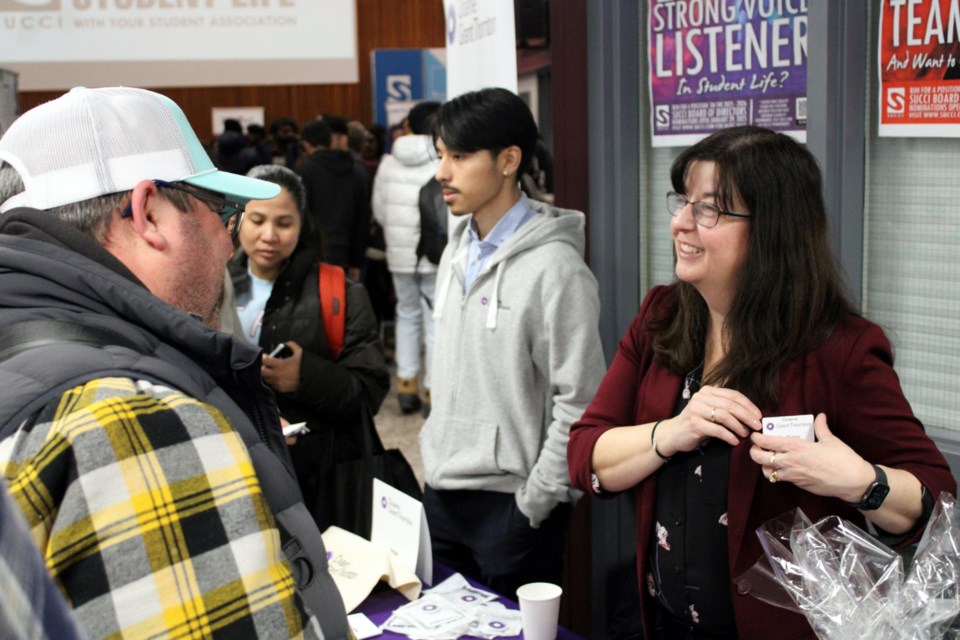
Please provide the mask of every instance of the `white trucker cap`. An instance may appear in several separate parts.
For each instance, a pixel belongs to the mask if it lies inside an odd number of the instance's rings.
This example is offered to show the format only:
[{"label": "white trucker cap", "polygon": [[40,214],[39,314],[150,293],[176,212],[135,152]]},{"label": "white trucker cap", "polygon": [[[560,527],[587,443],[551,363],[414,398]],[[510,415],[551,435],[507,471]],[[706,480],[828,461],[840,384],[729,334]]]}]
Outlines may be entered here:
[{"label": "white trucker cap", "polygon": [[100,196],[129,190],[142,180],[160,179],[169,182],[184,182],[224,194],[226,198],[244,204],[250,200],[268,200],[279,194],[279,185],[217,170],[178,105],[164,95],[142,89],[121,87],[88,89],[79,86],[58,98],[27,111],[14,122],[0,139],[0,160],[9,164],[17,171],[24,183],[24,191],[0,204],[0,213],[22,206],[43,210]]}]

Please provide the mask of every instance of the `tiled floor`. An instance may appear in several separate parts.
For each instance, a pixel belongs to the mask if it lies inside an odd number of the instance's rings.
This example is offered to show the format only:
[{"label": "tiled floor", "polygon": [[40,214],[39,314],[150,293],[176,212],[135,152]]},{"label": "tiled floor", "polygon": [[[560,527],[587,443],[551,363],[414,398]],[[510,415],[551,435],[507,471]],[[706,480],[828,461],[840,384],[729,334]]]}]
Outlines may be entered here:
[{"label": "tiled floor", "polygon": [[377,429],[385,448],[400,448],[416,474],[419,481],[423,485],[423,475],[422,462],[418,442],[418,435],[424,419],[420,412],[407,415],[401,414],[396,393],[396,386],[395,367],[391,365],[391,376],[392,380],[391,389],[375,418]]}]

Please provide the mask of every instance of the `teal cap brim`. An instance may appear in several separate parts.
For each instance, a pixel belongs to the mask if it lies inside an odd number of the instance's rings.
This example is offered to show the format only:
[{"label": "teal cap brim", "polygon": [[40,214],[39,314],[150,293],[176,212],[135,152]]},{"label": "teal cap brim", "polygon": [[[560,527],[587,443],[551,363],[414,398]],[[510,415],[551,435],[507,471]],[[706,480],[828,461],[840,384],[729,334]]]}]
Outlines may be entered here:
[{"label": "teal cap brim", "polygon": [[197,173],[192,177],[177,178],[181,181],[224,194],[229,199],[244,204],[250,200],[269,200],[280,194],[280,187],[276,184],[232,173],[216,170],[213,164],[179,106],[163,94],[155,94],[162,101],[181,132],[183,142]]},{"label": "teal cap brim", "polygon": [[214,171],[182,180],[187,183],[216,192],[223,193],[227,198],[244,204],[251,200],[269,200],[279,195],[281,189],[279,185],[269,182],[223,171]]}]

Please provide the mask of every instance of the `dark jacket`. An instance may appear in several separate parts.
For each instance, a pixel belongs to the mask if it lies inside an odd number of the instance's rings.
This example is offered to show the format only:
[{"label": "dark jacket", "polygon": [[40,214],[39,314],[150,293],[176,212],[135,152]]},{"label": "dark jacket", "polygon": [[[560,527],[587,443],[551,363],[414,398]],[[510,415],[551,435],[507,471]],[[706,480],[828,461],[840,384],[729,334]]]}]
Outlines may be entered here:
[{"label": "dark jacket", "polygon": [[234,131],[226,131],[218,138],[214,158],[214,162],[219,169],[240,175],[244,175],[255,166],[263,163],[257,148],[249,146],[246,137],[241,133]]},{"label": "dark jacket", "polygon": [[[389,389],[390,382],[376,321],[365,289],[358,283],[347,280],[345,336],[343,348],[338,358],[333,360],[321,317],[318,286],[318,266],[311,250],[301,247],[296,250],[277,279],[265,308],[259,345],[266,350],[286,341],[295,341],[303,348],[300,388],[294,393],[276,393],[281,414],[292,423],[306,421],[311,434],[301,437],[291,450],[294,465],[307,503],[322,529],[332,523],[331,501],[324,499],[324,493],[331,490],[333,466],[339,461],[355,458],[361,454],[360,409],[363,404],[371,416],[376,413]],[[237,295],[250,290],[246,255],[240,252],[228,265]]]},{"label": "dark jacket", "polygon": [[[39,347],[3,362],[0,372],[0,425],[30,417],[23,414],[23,405],[36,396],[90,378],[89,371],[153,381],[181,390],[190,398],[214,406],[225,415],[249,452],[261,489],[276,518],[284,542],[294,536],[299,540],[288,546],[307,550],[314,568],[305,571],[313,578],[304,585],[304,597],[321,619],[326,637],[346,637],[346,621],[338,593],[327,570],[325,552],[316,525],[311,522],[291,473],[272,394],[261,381],[259,351],[192,318],[151,294],[126,266],[84,234],[45,213],[19,208],[0,217],[0,327],[35,319],[50,319],[105,328],[121,335],[128,346],[104,348],[82,345]],[[171,442],[179,434],[170,432]]]},{"label": "dark jacket", "polygon": [[[956,494],[956,483],[944,458],[912,412],[893,369],[890,345],[880,328],[861,317],[846,317],[824,344],[780,368],[780,399],[778,406],[760,407],[765,416],[781,416],[826,413],[831,432],[870,462],[910,471],[936,497],[943,491]],[[765,480],[759,467],[750,457],[751,440],[745,439],[731,451],[728,485],[728,557],[731,595],[739,638],[767,638],[773,628],[779,640],[816,638],[802,615],[764,603],[752,595],[753,585],[741,576],[761,557],[762,549],[755,531],[760,525],[798,506],[813,523],[828,515],[837,515],[866,530],[864,515],[841,500],[813,495],[788,482],[773,484]],[[594,399],[579,422],[572,425],[567,457],[573,486],[591,491],[591,457],[598,437],[613,426],[644,424],[671,417],[684,379],[652,362],[652,335],[646,323],[668,307],[676,287],[655,287],[646,297],[640,311],[621,340],[615,358]],[[644,479],[634,490],[636,498],[639,584],[646,585],[647,551],[654,525],[657,473]],[[641,589],[641,609],[647,634],[652,630],[653,601],[647,589]],[[921,523],[902,544],[917,540],[924,528]]]},{"label": "dark jacket", "polygon": [[304,182],[307,192],[309,212],[325,237],[327,261],[345,268],[361,268],[369,232],[370,215],[370,179],[362,164],[356,163],[352,154],[344,150],[321,149],[309,155],[299,166],[297,170]]}]

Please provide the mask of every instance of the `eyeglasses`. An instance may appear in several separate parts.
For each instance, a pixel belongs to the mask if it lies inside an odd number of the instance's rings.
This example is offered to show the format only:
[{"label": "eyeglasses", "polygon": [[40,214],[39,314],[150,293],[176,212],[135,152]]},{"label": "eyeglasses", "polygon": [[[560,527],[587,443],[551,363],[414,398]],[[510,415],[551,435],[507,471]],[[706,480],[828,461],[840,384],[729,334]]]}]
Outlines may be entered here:
[{"label": "eyeglasses", "polygon": [[[216,213],[230,233],[232,241],[236,240],[242,222],[244,210],[244,205],[227,199],[219,195],[196,186],[183,183],[173,183],[157,179],[152,180],[158,186],[184,192],[208,205],[214,205],[210,209]],[[132,205],[128,204],[122,213],[122,217],[130,217],[132,213]]]},{"label": "eyeglasses", "polygon": [[666,194],[667,202],[667,209],[671,216],[676,217],[681,209],[688,205],[692,205],[695,222],[699,225],[706,228],[712,228],[716,226],[720,215],[743,218],[750,218],[752,215],[739,213],[723,210],[713,204],[702,202],[694,202],[689,200],[684,196],[674,192],[669,192]]}]

